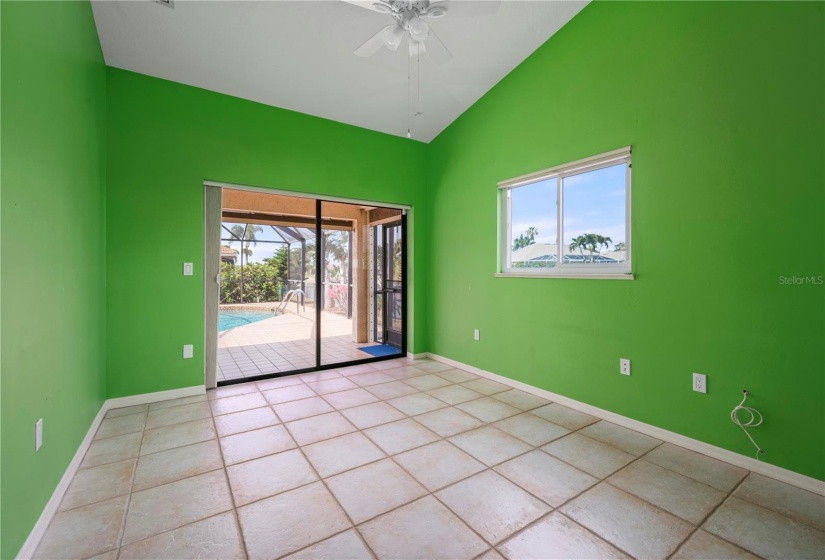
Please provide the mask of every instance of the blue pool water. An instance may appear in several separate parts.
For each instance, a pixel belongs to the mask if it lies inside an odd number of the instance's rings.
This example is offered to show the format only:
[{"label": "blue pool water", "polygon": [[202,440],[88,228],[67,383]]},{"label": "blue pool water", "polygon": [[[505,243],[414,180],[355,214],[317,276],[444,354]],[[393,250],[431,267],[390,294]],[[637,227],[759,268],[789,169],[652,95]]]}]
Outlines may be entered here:
[{"label": "blue pool water", "polygon": [[219,310],[219,331],[224,331],[270,318],[283,314],[279,312],[247,310],[241,309],[236,310],[230,309]]}]

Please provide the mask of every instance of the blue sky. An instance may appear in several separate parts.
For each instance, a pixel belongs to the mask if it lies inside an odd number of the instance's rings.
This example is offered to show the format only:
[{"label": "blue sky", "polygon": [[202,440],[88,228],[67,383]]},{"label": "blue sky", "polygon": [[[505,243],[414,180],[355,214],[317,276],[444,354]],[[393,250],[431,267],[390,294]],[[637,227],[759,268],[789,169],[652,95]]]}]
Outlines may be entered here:
[{"label": "blue sky", "polygon": [[[564,244],[569,244],[574,237],[584,233],[593,233],[611,237],[614,244],[625,240],[625,164],[618,165],[565,178],[564,183]],[[512,189],[512,234],[514,239],[532,226],[538,229],[537,243],[556,243],[556,178]]]}]

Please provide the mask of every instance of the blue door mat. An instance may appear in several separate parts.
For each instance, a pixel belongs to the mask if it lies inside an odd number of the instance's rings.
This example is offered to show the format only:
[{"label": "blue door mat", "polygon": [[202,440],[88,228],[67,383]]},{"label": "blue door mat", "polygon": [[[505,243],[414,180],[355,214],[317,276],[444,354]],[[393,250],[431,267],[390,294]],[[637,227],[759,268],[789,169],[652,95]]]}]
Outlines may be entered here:
[{"label": "blue door mat", "polygon": [[400,349],[394,346],[386,344],[378,345],[364,347],[357,348],[375,357],[380,357],[392,355],[401,353]]}]

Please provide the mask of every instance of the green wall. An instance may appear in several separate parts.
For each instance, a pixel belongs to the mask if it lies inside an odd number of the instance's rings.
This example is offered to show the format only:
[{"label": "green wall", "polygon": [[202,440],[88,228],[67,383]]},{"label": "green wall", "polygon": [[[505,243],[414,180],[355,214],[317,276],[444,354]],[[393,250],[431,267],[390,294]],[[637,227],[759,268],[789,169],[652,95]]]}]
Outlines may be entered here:
[{"label": "green wall", "polygon": [[[108,79],[107,238],[107,353],[108,397],[116,397],[203,384],[203,181],[208,180],[412,205],[410,254],[417,263],[426,261],[420,249],[426,245],[427,231],[418,225],[427,211],[424,184],[424,144],[142,75],[109,68]],[[414,336],[411,351],[424,352],[425,322],[421,312],[425,300],[417,287],[425,285],[423,265],[411,269],[413,296],[410,305]],[[181,356],[183,343],[195,343],[195,359],[184,360]],[[181,274],[183,261],[195,262],[195,276],[185,277]]]},{"label": "green wall", "polygon": [[[104,63],[89,2],[6,2],[0,4],[2,27],[2,170],[1,261],[3,270],[0,321],[2,328],[2,509],[2,558],[13,557],[24,542],[102,405],[105,396],[104,353],[104,257],[104,194],[106,80]],[[40,417],[44,422],[44,446],[34,453],[34,423]]]},{"label": "green wall", "polygon": [[[766,421],[752,433],[766,453],[762,460],[825,480],[825,343],[825,286],[780,284],[780,276],[820,276],[825,274],[824,67],[823,3],[592,3],[428,146],[428,184],[434,205],[433,239],[452,241],[432,244],[427,307],[430,351],[752,457],[754,448],[728,417],[746,387]],[[633,281],[496,278],[497,181],[628,145],[633,146]],[[691,392],[691,372],[708,374],[708,395]],[[618,375],[618,360],[632,358],[632,377]],[[473,342],[472,328],[481,328],[481,342]]]}]

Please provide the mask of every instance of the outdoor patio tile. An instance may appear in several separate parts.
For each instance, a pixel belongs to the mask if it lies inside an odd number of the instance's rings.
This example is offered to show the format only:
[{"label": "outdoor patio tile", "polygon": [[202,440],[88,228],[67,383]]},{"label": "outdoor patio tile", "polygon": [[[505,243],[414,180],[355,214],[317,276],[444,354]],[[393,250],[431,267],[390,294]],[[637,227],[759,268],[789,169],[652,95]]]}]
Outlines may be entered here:
[{"label": "outdoor patio tile", "polygon": [[569,430],[528,413],[523,413],[518,415],[509,417],[494,424],[497,428],[526,442],[534,446],[539,446],[559,438],[569,433]]},{"label": "outdoor patio tile", "polygon": [[673,560],[759,560],[757,557],[737,547],[702,530],[698,530],[683,544],[671,558]]},{"label": "outdoor patio tile", "polygon": [[232,502],[224,471],[218,470],[149,489],[132,494],[122,542],[126,544],[179,527],[198,520],[207,518],[232,508]]},{"label": "outdoor patio tile", "polygon": [[279,420],[271,408],[267,407],[263,407],[244,411],[217,416],[214,419],[218,434],[222,437],[269,426],[279,424]]},{"label": "outdoor patio tile", "polygon": [[313,397],[305,399],[278,404],[272,407],[283,422],[288,422],[333,411],[334,410],[326,401],[319,397]]},{"label": "outdoor patio tile", "polygon": [[354,522],[358,524],[413,500],[427,494],[426,490],[389,458],[326,479],[327,485]]},{"label": "outdoor patio tile", "polygon": [[[290,386],[304,385],[300,378],[301,377],[297,376],[287,376],[259,381],[255,383],[258,388],[261,392]],[[280,367],[281,367],[281,364],[276,364]]]},{"label": "outdoor patio tile", "polygon": [[449,407],[417,416],[415,420],[434,432],[443,437],[448,437],[482,426],[483,422],[472,416],[453,407]]},{"label": "outdoor patio tile", "polygon": [[485,422],[494,422],[520,413],[521,410],[489,397],[479,399],[456,405],[456,408],[468,413]]},{"label": "outdoor patio tile", "polygon": [[34,559],[86,558],[116,548],[117,546],[128,501],[128,496],[121,496],[109,500],[58,513],[53,518],[34,554]]},{"label": "outdoor patio tile", "polygon": [[379,558],[390,558],[414,560],[426,558],[445,558],[455,560],[463,559],[470,560],[484,550],[488,545],[475,534],[456,516],[430,495],[371,521],[363,525],[360,529],[365,539]]},{"label": "outdoor patio tile", "polygon": [[489,466],[497,464],[529,451],[531,447],[527,444],[493,427],[487,426],[451,437],[449,441],[479,460]]},{"label": "outdoor patio tile", "polygon": [[666,443],[652,451],[645,456],[645,460],[694,479],[724,492],[729,492],[748,474],[746,470],[706,456],[671,444]]},{"label": "outdoor patio tile", "polygon": [[511,387],[486,378],[479,378],[474,380],[462,383],[463,386],[487,396],[506,391],[511,389]]},{"label": "outdoor patio tile", "polygon": [[383,383],[394,382],[393,378],[385,374],[378,371],[369,371],[371,372],[362,373],[349,376],[349,379],[360,386],[364,387]]},{"label": "outdoor patio tile", "polygon": [[133,491],[138,491],[218,469],[223,468],[223,462],[219,446],[216,440],[209,440],[200,443],[143,456],[139,460],[135,474]]},{"label": "outdoor patio tile", "polygon": [[120,461],[138,456],[143,436],[142,432],[134,433],[98,440],[92,442],[79,468],[84,469],[106,464]]},{"label": "outdoor patio tile", "polygon": [[104,419],[101,423],[94,438],[96,440],[112,437],[119,436],[130,433],[140,432],[144,430],[147,413],[144,412],[111,418]]},{"label": "outdoor patio tile", "polygon": [[409,378],[406,381],[407,384],[421,391],[426,391],[447,386],[452,384],[452,382],[433,374],[426,374],[421,376]]},{"label": "outdoor patio tile", "polygon": [[582,428],[598,421],[598,418],[592,416],[555,403],[550,404],[530,411],[531,413],[553,423],[574,431]]},{"label": "outdoor patio tile", "polygon": [[493,398],[502,401],[523,411],[529,410],[550,404],[550,401],[527,392],[516,389],[511,390],[493,395]]},{"label": "outdoor patio tile", "polygon": [[135,458],[78,471],[73,478],[63,498],[58,511],[63,511],[110,499],[119,496],[129,494],[136,462]]},{"label": "outdoor patio tile", "polygon": [[233,385],[207,390],[207,399],[210,400],[220,399],[228,397],[257,392],[258,390],[255,383],[241,383]]},{"label": "outdoor patio tile", "polygon": [[469,381],[480,379],[480,377],[471,373],[460,369],[452,368],[453,369],[448,369],[438,372],[438,376],[454,383],[463,383]]},{"label": "outdoor patio tile", "polygon": [[151,430],[147,430],[144,434],[143,441],[140,451],[141,456],[204,441],[215,438],[216,436],[211,418],[184,423],[171,425]]},{"label": "outdoor patio tile", "polygon": [[126,546],[120,551],[119,558],[123,560],[135,560],[151,558],[169,560],[175,558],[219,558],[223,560],[243,560],[245,556],[235,517],[231,512],[227,512]]},{"label": "outdoor patio tile", "polygon": [[483,395],[460,385],[451,385],[428,391],[426,393],[447,403],[453,405],[481,398]]},{"label": "outdoor patio tile", "polygon": [[223,451],[224,461],[226,465],[237,463],[280,452],[297,447],[283,425],[277,425],[221,438],[220,443]]},{"label": "outdoor patio tile", "polygon": [[807,559],[821,558],[825,545],[825,533],[764,508],[732,496],[710,517],[702,527],[707,531],[764,558]]},{"label": "outdoor patio tile", "polygon": [[394,458],[398,463],[429,490],[434,491],[484,470],[487,467],[446,441],[439,441],[398,455]]},{"label": "outdoor patio tile", "polygon": [[307,385],[320,395],[358,388],[358,385],[347,379],[340,376],[339,378],[322,381],[311,383],[307,383]]},{"label": "outdoor patio tile", "polygon": [[378,445],[387,453],[391,455],[430,443],[439,439],[437,435],[411,419],[405,419],[393,423],[385,424],[364,430],[363,433]]},{"label": "outdoor patio tile", "polygon": [[633,461],[636,457],[615,448],[588,438],[577,433],[573,433],[540,448],[544,451],[598,478],[604,478]]},{"label": "outdoor patio tile", "polygon": [[436,496],[491,544],[498,543],[548,512],[551,508],[500,475],[491,471],[486,471],[437,492]]},{"label": "outdoor patio tile", "polygon": [[742,484],[734,491],[735,496],[774,511],[784,516],[811,526],[825,532],[825,497],[813,493],[756,473],[752,472]]},{"label": "outdoor patio tile", "polygon": [[268,406],[266,399],[258,392],[253,393],[244,394],[215,400],[211,402],[212,410],[215,416],[237,412],[261,407]]},{"label": "outdoor patio tile", "polygon": [[385,400],[396,398],[416,393],[418,392],[418,390],[400,381],[382,384],[367,387],[366,390],[373,394],[379,398]]},{"label": "outdoor patio tile", "polygon": [[302,384],[265,391],[263,395],[270,404],[277,404],[317,396],[317,394],[305,384]]},{"label": "outdoor patio tile", "polygon": [[359,388],[351,390],[324,395],[324,399],[335,408],[340,410],[378,401],[378,398],[364,389]]},{"label": "outdoor patio tile", "polygon": [[210,406],[205,402],[198,402],[157,410],[153,410],[148,413],[145,429],[149,429],[211,417]]},{"label": "outdoor patio tile", "polygon": [[663,442],[657,439],[603,420],[582,429],[579,433],[588,437],[609,445],[635,456],[639,456],[644,454],[661,444]]},{"label": "outdoor patio tile", "polygon": [[124,407],[111,409],[106,412],[105,418],[113,418],[137,413],[148,412],[149,408],[149,404],[143,404],[141,405],[130,406]]},{"label": "outdoor patio tile", "polygon": [[372,555],[354,529],[345,532],[308,547],[285,558],[284,560],[358,560],[371,559]]},{"label": "outdoor patio tile", "polygon": [[352,433],[317,443],[301,448],[322,479],[375,461],[385,457],[384,453],[373,443],[361,433]]},{"label": "outdoor patio tile", "polygon": [[437,373],[448,370],[453,369],[453,366],[451,366],[442,362],[434,361],[430,361],[426,362],[419,362],[415,364],[415,367],[429,373]]},{"label": "outdoor patio tile", "polygon": [[449,405],[433,397],[423,393],[417,393],[393,399],[386,402],[409,416],[430,412]]},{"label": "outdoor patio tile", "polygon": [[[343,511],[323,484],[319,482],[305,486],[238,508],[238,515],[243,533],[249,558],[254,559],[275,559],[327,538],[350,527],[350,523]],[[272,523],[275,518],[278,522]]]},{"label": "outdoor patio tile", "polygon": [[300,446],[306,445],[341,435],[355,431],[357,430],[347,419],[337,412],[329,413],[291,422],[286,425],[292,435]]},{"label": "outdoor patio tile", "polygon": [[395,408],[383,402],[382,401],[346,409],[340,412],[359,429],[364,429],[402,419],[406,416]]},{"label": "outdoor patio tile", "polygon": [[150,411],[159,410],[167,408],[190,404],[198,402],[204,402],[208,400],[206,394],[201,394],[192,396],[154,402],[148,405]]},{"label": "outdoor patio tile", "polygon": [[238,464],[227,467],[227,472],[236,506],[241,506],[315,481],[319,479],[300,450],[291,450]]},{"label": "outdoor patio tile", "polygon": [[608,543],[559,513],[555,511],[531,527],[502,544],[499,548],[507,558],[522,560],[523,559],[547,560],[552,559],[577,560],[608,559],[631,559]]},{"label": "outdoor patio tile", "polygon": [[557,507],[597,483],[597,479],[540,451],[536,450],[501,464],[493,469],[529,492],[538,497],[553,507]]},{"label": "outdoor patio tile", "polygon": [[699,524],[719,504],[725,499],[726,494],[694,480],[640,459],[608,478],[608,482],[694,524]]},{"label": "outdoor patio tile", "polygon": [[676,517],[606,483],[601,483],[586,492],[561,508],[561,512],[592,531],[612,544],[638,558],[655,559],[666,559],[694,529],[694,526]]}]

